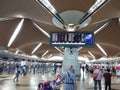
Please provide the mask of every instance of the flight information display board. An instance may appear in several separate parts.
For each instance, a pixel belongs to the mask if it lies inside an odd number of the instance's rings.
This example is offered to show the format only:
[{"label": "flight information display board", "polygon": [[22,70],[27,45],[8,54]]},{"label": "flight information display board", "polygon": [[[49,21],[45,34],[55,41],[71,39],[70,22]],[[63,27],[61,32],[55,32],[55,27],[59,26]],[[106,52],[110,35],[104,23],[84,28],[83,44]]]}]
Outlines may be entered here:
[{"label": "flight information display board", "polygon": [[51,32],[50,35],[50,44],[53,46],[61,46],[76,47],[80,47],[83,46],[81,47],[88,46],[93,46],[94,44],[94,33],[92,32]]}]

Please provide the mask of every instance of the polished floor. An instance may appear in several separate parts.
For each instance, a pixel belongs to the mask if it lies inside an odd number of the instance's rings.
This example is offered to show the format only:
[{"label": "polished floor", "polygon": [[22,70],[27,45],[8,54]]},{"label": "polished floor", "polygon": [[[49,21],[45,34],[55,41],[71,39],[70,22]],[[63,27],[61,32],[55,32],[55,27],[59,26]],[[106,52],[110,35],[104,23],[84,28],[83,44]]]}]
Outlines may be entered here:
[{"label": "polished floor", "polygon": [[[57,75],[52,72],[50,72],[48,73],[43,74],[39,73],[35,73],[37,74],[30,73],[25,76],[20,75],[19,80],[18,82],[14,82],[13,80],[14,74],[8,74],[6,73],[0,74],[0,90],[37,90],[37,87],[39,82],[43,82],[48,80],[51,81],[55,79],[53,78]],[[93,82],[93,78],[92,80],[91,75],[85,72],[84,71],[84,75],[82,71],[81,72],[80,80],[77,81],[78,90],[93,90],[94,85]],[[112,90],[120,90],[120,77],[118,77],[114,76],[113,78],[112,76],[112,86],[111,84]],[[102,80],[102,90],[104,90],[104,77]],[[61,85],[61,90],[63,90],[62,87]]]}]

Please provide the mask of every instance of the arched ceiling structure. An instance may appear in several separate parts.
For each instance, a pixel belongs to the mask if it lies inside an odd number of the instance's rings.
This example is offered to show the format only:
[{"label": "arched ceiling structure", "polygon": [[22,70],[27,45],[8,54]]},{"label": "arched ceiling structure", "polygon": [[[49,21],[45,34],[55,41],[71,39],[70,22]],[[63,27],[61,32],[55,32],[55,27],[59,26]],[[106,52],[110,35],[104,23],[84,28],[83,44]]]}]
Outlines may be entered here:
[{"label": "arched ceiling structure", "polygon": [[[61,52],[59,51],[55,48],[51,46],[50,45],[50,38],[43,33],[40,29],[40,28],[47,32],[49,35],[51,31],[52,32],[56,31],[57,32],[64,31],[66,30],[57,27],[53,24],[52,20],[54,16],[53,16],[35,0],[1,0],[0,3],[0,44],[1,50],[4,49],[10,51],[14,53],[19,49],[21,51],[25,54],[30,55],[34,48],[40,43],[42,43],[41,47],[37,50],[34,54],[40,57],[47,51],[49,52],[43,57],[47,58],[51,55],[54,56],[61,55]],[[94,47],[89,47],[87,48],[83,47],[82,49],[78,50],[80,56],[85,56],[90,59],[94,59],[93,58],[88,52],[89,51],[94,55],[96,59],[98,59],[104,56],[105,56],[96,45],[97,44],[99,44],[106,52],[108,57],[120,56],[120,40],[119,42],[120,36],[120,4],[120,0],[108,0],[108,2],[94,13],[94,14],[91,15],[91,21],[87,26],[83,28],[79,28],[77,31],[92,31],[94,32],[104,25],[106,26],[102,29],[102,30],[95,34],[95,45]],[[84,13],[88,13],[87,12],[97,0],[49,0],[51,4],[52,4],[59,14],[63,12],[71,10],[75,10],[80,11]],[[7,47],[9,40],[18,24],[24,17],[24,22],[22,27],[21,30],[17,36],[15,40],[9,48],[7,48]],[[65,50],[61,47],[57,47],[63,52]]]}]

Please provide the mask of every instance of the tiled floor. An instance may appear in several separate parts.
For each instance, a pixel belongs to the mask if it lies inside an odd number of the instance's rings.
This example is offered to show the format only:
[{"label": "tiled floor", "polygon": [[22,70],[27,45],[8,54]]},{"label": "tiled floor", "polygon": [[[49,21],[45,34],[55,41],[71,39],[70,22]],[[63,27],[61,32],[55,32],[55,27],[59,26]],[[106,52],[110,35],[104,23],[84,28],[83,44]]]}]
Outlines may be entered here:
[{"label": "tiled floor", "polygon": [[[43,74],[28,74],[25,76],[21,76],[20,74],[19,81],[20,82],[14,82],[13,79],[14,75],[12,74],[4,74],[0,75],[0,90],[37,90],[37,86],[39,82],[43,82],[48,80],[52,81],[56,75],[54,73],[50,72],[49,73]],[[77,90],[93,90],[94,85],[93,84],[93,79],[92,79],[90,74],[86,74],[86,73],[83,74],[81,70],[81,73],[80,80],[77,81],[77,85],[79,89]],[[120,90],[120,77],[112,77],[112,90]],[[102,79],[102,90],[104,90],[104,79]],[[62,90],[62,88],[60,89]]]}]

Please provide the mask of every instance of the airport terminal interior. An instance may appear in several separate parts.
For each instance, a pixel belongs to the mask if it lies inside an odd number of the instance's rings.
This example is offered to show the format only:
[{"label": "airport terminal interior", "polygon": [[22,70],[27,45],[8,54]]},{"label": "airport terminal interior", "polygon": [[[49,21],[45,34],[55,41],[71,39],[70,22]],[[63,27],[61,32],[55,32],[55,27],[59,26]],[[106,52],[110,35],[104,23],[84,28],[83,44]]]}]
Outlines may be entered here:
[{"label": "airport terminal interior", "polygon": [[[103,75],[109,68],[112,77],[111,78],[111,90],[120,90],[120,40],[119,42],[120,36],[120,0],[0,0],[0,90],[40,90],[39,86],[42,82],[43,84],[48,83],[52,88],[52,90],[64,90],[64,82],[59,82],[60,78],[67,72],[69,67],[72,65],[74,69],[74,73],[76,77],[77,86],[77,90],[94,90],[94,85],[93,74],[95,67],[99,67]],[[105,90],[105,83],[104,76],[102,76],[101,83],[102,90]],[[58,81],[57,85],[55,82]]]}]

